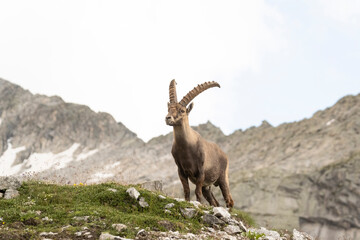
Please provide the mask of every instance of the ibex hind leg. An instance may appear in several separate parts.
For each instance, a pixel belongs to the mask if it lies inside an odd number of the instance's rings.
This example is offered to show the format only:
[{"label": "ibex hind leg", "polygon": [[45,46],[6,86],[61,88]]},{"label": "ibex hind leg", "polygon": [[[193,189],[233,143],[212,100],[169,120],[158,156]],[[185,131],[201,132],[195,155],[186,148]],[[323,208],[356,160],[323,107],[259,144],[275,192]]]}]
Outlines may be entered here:
[{"label": "ibex hind leg", "polygon": [[224,179],[219,184],[221,191],[226,203],[226,205],[228,208],[232,208],[234,206],[234,202],[230,193],[228,181]]},{"label": "ibex hind leg", "polygon": [[212,191],[211,192],[211,188],[210,190],[211,194],[216,204],[216,207],[220,206],[219,202],[217,201]]},{"label": "ibex hind leg", "polygon": [[219,206],[219,205],[218,201],[217,201],[212,193],[211,188],[211,186],[204,186],[203,188],[202,186],[202,191],[203,195],[207,201],[208,201],[211,206],[215,206],[215,207]]}]

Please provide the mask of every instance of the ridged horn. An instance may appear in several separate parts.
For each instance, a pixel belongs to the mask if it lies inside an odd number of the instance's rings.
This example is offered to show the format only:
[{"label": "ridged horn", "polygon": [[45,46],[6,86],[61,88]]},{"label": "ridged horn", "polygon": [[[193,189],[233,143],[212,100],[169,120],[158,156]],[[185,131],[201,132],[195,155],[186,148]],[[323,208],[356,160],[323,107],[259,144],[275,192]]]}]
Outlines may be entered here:
[{"label": "ridged horn", "polygon": [[220,85],[217,82],[213,81],[209,82],[206,82],[202,84],[200,84],[192,90],[189,92],[188,92],[186,96],[184,96],[180,102],[181,105],[185,107],[198,95],[202,92],[210,88],[215,87],[219,87],[220,89]]},{"label": "ridged horn", "polygon": [[170,104],[179,102],[177,100],[176,85],[175,79],[173,79],[170,83],[169,88],[169,92]]}]

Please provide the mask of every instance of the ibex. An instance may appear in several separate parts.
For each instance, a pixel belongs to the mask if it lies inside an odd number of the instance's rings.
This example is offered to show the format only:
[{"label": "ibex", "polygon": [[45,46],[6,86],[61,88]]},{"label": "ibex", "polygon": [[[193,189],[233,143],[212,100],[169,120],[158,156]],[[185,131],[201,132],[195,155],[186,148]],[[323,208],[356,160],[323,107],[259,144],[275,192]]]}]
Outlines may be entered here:
[{"label": "ibex", "polygon": [[218,202],[215,198],[211,190],[211,185],[219,186],[226,203],[226,206],[231,208],[234,204],[229,190],[228,173],[228,159],[225,153],[215,143],[209,142],[202,138],[199,133],[192,129],[189,125],[188,116],[193,107],[193,103],[186,107],[197,95],[206,90],[213,87],[221,87],[217,82],[206,82],[197,86],[191,91],[179,102],[177,101],[176,86],[175,80],[171,80],[169,88],[169,95],[170,101],[168,104],[168,113],[166,117],[166,124],[173,127],[173,144],[171,152],[178,168],[178,174],[183,186],[185,200],[190,201],[190,191],[188,179],[196,185],[195,193],[197,201],[202,202],[202,196],[213,206],[219,206]]}]

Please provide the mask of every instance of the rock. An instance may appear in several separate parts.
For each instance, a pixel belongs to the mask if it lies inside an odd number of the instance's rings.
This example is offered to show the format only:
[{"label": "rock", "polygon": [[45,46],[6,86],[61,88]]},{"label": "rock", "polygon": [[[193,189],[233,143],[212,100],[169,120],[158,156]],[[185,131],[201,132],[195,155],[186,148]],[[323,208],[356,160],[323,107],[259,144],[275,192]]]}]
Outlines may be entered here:
[{"label": "rock", "polygon": [[181,198],[173,198],[178,202],[184,202],[185,200]]},{"label": "rock", "polygon": [[194,217],[195,215],[196,217],[197,211],[197,210],[193,208],[180,208],[180,210],[182,214],[184,217],[189,219]]},{"label": "rock", "polygon": [[63,231],[71,227],[71,225],[66,225],[68,226],[63,226],[61,229],[61,231]]},{"label": "rock", "polygon": [[192,203],[196,208],[200,208],[198,207],[202,205],[200,202],[196,201],[190,201],[191,205]]},{"label": "rock", "polygon": [[150,191],[155,191],[162,192],[163,190],[163,184],[161,180],[154,180],[156,181],[151,181],[145,182],[140,185],[141,187]]},{"label": "rock", "polygon": [[76,235],[74,236],[80,237],[82,235],[82,231],[77,232],[73,233]]},{"label": "rock", "polygon": [[225,222],[214,216],[215,215],[207,214],[205,213],[203,216],[203,222],[212,226],[215,225],[225,225]]},{"label": "rock", "polygon": [[240,226],[231,225],[229,225],[225,227],[224,230],[226,232],[229,234],[234,235],[240,233],[241,233],[241,231],[239,227]]},{"label": "rock", "polygon": [[47,232],[42,232],[38,235],[41,236],[46,236],[53,235],[51,236],[56,235],[59,233]]},{"label": "rock", "polygon": [[4,192],[0,192],[0,198],[3,198],[5,193]]},{"label": "rock", "polygon": [[142,230],[139,230],[136,236],[136,240],[137,239],[143,240],[148,239],[148,234],[144,229],[140,229]]},{"label": "rock", "polygon": [[169,209],[175,206],[175,204],[173,203],[169,203],[164,206],[166,207],[164,208]]},{"label": "rock", "polygon": [[19,192],[17,190],[13,189],[7,189],[5,192],[4,199],[11,199],[16,197],[19,196]]},{"label": "rock", "polygon": [[11,176],[0,176],[0,190],[6,190],[11,189],[16,190],[21,186],[21,182],[15,177]]},{"label": "rock", "polygon": [[247,232],[248,231],[246,227],[241,220],[240,222],[239,220],[239,226],[241,229],[242,230],[245,232]]},{"label": "rock", "polygon": [[117,236],[112,235],[106,232],[104,232],[99,236],[99,240],[128,240],[128,239]]},{"label": "rock", "polygon": [[223,217],[219,217],[221,220],[230,225],[239,225],[239,222],[237,220],[230,217],[227,218]]},{"label": "rock", "polygon": [[171,214],[171,211],[166,209],[163,211],[168,214]]},{"label": "rock", "polygon": [[142,196],[139,200],[139,205],[143,208],[149,207],[149,205]]},{"label": "rock", "polygon": [[72,218],[75,220],[78,221],[88,221],[90,217],[91,216],[76,216]]},{"label": "rock", "polygon": [[166,197],[162,195],[159,195],[157,196],[161,199],[166,199]]},{"label": "rock", "polygon": [[263,234],[267,237],[264,239],[271,240],[282,240],[282,238],[281,238],[279,233],[275,231],[267,230],[266,228],[262,227],[259,229],[250,228],[248,231],[253,232],[260,234]]},{"label": "rock", "polygon": [[139,198],[140,194],[134,187],[132,187],[128,189],[127,190],[126,192],[129,194],[130,198],[131,196],[132,198],[137,200]]},{"label": "rock", "polygon": [[214,207],[213,210],[214,216],[218,217],[229,218],[232,216],[230,214],[225,208],[221,207]]},{"label": "rock", "polygon": [[315,240],[315,238],[308,234],[304,232],[300,232],[295,229],[293,229],[293,240]]},{"label": "rock", "polygon": [[120,232],[125,229],[127,229],[127,226],[123,224],[112,224],[112,227],[118,231],[119,232]]},{"label": "rock", "polygon": [[117,192],[117,189],[109,188],[108,191]]}]

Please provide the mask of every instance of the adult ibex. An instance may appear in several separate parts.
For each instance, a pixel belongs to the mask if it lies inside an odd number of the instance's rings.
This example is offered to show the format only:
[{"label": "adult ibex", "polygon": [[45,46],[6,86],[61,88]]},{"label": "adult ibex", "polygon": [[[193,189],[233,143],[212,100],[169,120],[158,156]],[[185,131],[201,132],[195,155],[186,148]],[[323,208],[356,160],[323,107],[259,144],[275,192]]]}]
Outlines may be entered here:
[{"label": "adult ibex", "polygon": [[185,200],[190,201],[190,191],[188,179],[196,185],[195,193],[197,201],[202,202],[202,194],[211,206],[219,206],[218,202],[215,198],[211,190],[211,185],[220,186],[227,207],[233,207],[234,203],[229,190],[228,173],[228,159],[225,153],[215,143],[209,142],[204,139],[194,130],[189,125],[188,116],[193,107],[193,103],[186,107],[197,95],[206,90],[213,87],[221,87],[217,82],[206,82],[197,86],[191,91],[179,102],[177,101],[176,86],[175,80],[171,80],[169,88],[169,93],[170,101],[168,104],[168,113],[166,117],[166,124],[173,127],[173,139],[172,154],[178,169],[178,174],[183,186]]}]

